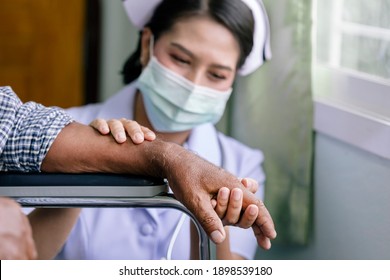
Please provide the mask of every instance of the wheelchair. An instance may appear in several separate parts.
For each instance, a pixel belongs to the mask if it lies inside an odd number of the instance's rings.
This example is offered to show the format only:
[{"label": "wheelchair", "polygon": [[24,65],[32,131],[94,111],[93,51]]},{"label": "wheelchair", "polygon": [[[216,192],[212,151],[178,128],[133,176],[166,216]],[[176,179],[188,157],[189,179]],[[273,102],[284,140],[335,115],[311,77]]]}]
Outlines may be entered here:
[{"label": "wheelchair", "polygon": [[4,172],[0,174],[0,196],[5,196],[15,199],[22,207],[49,208],[89,208],[93,207],[112,208],[137,207],[142,208],[171,208],[179,210],[189,216],[192,220],[197,230],[199,237],[199,258],[203,260],[210,259],[210,246],[208,236],[192,213],[171,194],[168,192],[169,186],[166,180],[158,178],[127,175],[105,174],[74,174],[52,173],[12,173]]}]

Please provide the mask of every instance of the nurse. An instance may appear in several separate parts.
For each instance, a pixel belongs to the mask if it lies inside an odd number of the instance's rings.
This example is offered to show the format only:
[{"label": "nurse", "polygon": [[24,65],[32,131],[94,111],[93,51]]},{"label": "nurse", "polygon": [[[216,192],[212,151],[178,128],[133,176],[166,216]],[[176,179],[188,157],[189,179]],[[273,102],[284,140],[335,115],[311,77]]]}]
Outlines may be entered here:
[{"label": "nurse", "polygon": [[[227,101],[232,91],[232,85],[237,74],[245,75],[254,71],[270,56],[268,22],[264,7],[256,0],[153,0],[145,1],[125,0],[124,5],[130,18],[141,30],[138,48],[125,64],[123,71],[126,86],[118,93],[104,103],[73,108],[68,111],[78,122],[89,123],[95,119],[122,119],[108,122],[112,133],[116,135],[126,127],[126,119],[133,119],[143,126],[152,128],[166,140],[177,143],[241,178],[253,178],[260,187],[257,196],[262,198],[265,177],[261,167],[263,157],[261,152],[250,148],[216,131],[214,125],[222,116]],[[168,209],[83,209],[75,227],[57,258],[77,259],[190,259],[191,229],[189,219],[176,210]],[[217,257],[223,259],[252,259],[257,249],[256,240],[252,230],[229,226],[228,237],[224,243],[217,246]],[[229,205],[241,201],[240,192],[233,192],[228,199]],[[228,207],[220,204],[220,193],[218,197],[217,213],[225,213],[219,208]],[[94,123],[95,127],[100,127],[102,120]],[[118,142],[124,141],[116,137]]]}]

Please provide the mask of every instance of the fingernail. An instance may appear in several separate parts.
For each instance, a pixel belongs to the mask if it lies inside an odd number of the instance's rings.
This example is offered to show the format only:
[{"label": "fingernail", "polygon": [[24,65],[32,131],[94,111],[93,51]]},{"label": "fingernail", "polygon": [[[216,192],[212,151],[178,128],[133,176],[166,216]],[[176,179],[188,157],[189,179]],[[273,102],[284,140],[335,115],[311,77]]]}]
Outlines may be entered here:
[{"label": "fingernail", "polygon": [[155,132],[153,132],[149,131],[151,132],[146,132],[146,135],[154,137],[155,136],[157,135],[153,133]]},{"label": "fingernail", "polygon": [[105,127],[101,127],[100,130],[101,131],[104,133],[108,133],[109,131],[109,129],[108,128],[104,126]]},{"label": "fingernail", "polygon": [[220,231],[216,230],[217,231],[213,231],[210,236],[214,243],[218,244],[222,242],[223,242],[224,239],[223,236]]},{"label": "fingernail", "polygon": [[233,199],[237,201],[241,199],[241,192],[239,191],[234,191],[233,194]]},{"label": "fingernail", "polygon": [[143,141],[143,137],[140,133],[136,133],[134,136],[134,139],[138,142],[139,142]]},{"label": "fingernail", "polygon": [[126,140],[126,136],[125,133],[121,132],[117,134],[117,138],[121,141],[122,141]]},{"label": "fingernail", "polygon": [[256,215],[257,213],[257,209],[256,208],[258,207],[253,207],[253,206],[249,208],[249,214],[252,215]]},{"label": "fingernail", "polygon": [[229,195],[229,191],[224,189],[222,190],[221,191],[221,198],[224,199],[228,199]]}]

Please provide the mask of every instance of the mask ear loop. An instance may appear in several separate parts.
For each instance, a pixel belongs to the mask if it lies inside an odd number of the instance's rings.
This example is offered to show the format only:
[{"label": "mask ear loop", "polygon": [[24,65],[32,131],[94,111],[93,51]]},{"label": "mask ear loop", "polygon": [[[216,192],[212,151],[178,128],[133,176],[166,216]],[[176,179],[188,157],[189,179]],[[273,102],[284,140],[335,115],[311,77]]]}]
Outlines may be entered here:
[{"label": "mask ear loop", "polygon": [[152,34],[150,38],[149,45],[149,58],[150,60],[153,56],[154,50],[154,35]]}]

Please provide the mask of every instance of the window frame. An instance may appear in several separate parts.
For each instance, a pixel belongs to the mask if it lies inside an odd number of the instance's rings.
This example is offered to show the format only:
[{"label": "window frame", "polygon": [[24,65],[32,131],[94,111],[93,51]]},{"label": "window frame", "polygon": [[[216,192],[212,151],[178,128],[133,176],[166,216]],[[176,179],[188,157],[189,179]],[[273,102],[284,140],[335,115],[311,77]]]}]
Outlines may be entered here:
[{"label": "window frame", "polygon": [[[337,61],[337,50],[328,65],[322,63],[317,60],[317,50],[316,46],[317,34],[317,0],[313,0],[312,15],[313,22],[312,43],[313,48],[312,57],[312,70],[314,105],[314,129],[318,132],[328,135],[384,158],[390,159],[390,80],[372,75],[340,67]],[[360,35],[368,31],[364,29],[359,33],[357,29],[360,24],[353,24],[352,28],[349,22],[346,28],[352,30],[356,34]],[[379,33],[384,31],[380,28],[375,28]],[[335,43],[330,46],[335,49]]]}]

